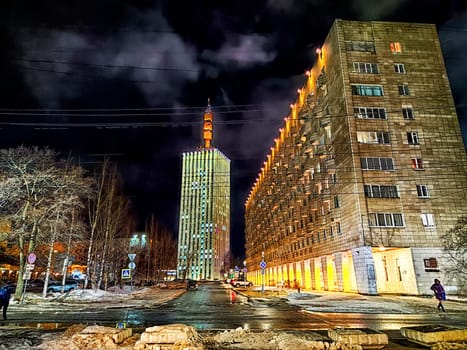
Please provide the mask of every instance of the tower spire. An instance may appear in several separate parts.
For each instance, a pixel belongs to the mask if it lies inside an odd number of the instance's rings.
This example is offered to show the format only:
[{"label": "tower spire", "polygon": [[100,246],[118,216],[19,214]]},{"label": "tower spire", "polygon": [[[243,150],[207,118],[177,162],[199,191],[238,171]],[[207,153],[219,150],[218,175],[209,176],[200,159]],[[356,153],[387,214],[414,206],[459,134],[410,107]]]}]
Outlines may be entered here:
[{"label": "tower spire", "polygon": [[212,147],[212,142],[213,124],[212,126],[213,117],[210,104],[210,100],[208,97],[208,104],[203,117],[203,131],[204,149],[208,149]]}]

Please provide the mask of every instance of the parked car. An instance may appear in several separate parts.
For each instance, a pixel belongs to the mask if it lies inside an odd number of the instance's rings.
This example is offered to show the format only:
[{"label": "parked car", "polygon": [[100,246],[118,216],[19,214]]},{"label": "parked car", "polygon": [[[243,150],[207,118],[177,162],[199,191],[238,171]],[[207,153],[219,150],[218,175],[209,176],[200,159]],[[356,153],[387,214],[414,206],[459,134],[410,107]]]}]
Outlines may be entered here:
[{"label": "parked car", "polygon": [[29,292],[42,292],[44,287],[44,280],[40,279],[33,279],[27,281],[26,291]]},{"label": "parked car", "polygon": [[241,279],[231,279],[230,284],[233,286],[238,288],[239,287],[245,286],[246,287],[252,287],[253,285],[254,284],[250,281],[245,280]]},{"label": "parked car", "polygon": [[[66,280],[63,289],[64,292],[68,292],[72,290],[80,288],[79,287],[79,283],[75,280]],[[48,284],[47,291],[48,293],[55,292],[62,292],[62,283],[60,282],[55,281]]]},{"label": "parked car", "polygon": [[198,288],[198,283],[194,280],[188,280],[187,283],[187,290],[197,290]]}]

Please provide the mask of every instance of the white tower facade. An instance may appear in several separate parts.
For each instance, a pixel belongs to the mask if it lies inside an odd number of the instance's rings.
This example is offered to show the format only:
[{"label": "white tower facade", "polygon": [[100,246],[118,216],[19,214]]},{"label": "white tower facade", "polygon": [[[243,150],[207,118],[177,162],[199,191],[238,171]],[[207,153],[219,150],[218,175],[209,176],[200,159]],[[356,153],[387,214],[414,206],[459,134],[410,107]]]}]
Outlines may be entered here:
[{"label": "white tower facade", "polygon": [[180,205],[178,250],[177,265],[177,276],[181,278],[213,280],[221,279],[228,266],[230,250],[230,160],[217,149],[212,147],[212,113],[209,105],[204,115],[203,135],[204,145],[197,151],[183,153],[182,166],[182,179]]}]

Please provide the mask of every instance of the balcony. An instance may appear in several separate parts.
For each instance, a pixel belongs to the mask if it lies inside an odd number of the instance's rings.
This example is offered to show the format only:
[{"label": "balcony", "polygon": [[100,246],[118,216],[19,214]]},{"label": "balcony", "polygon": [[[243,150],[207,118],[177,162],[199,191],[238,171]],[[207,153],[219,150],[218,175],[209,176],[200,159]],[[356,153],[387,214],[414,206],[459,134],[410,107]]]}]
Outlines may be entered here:
[{"label": "balcony", "polygon": [[315,155],[320,156],[325,155],[327,150],[326,149],[326,145],[322,144],[320,144],[315,146]]}]

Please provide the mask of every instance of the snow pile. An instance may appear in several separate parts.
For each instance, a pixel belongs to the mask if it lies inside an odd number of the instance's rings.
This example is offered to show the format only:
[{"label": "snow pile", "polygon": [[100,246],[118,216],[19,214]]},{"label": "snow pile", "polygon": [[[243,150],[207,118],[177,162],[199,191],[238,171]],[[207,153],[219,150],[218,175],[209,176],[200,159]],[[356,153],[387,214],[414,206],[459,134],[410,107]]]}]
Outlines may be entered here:
[{"label": "snow pile", "polygon": [[316,294],[306,293],[289,293],[287,299],[289,304],[298,306],[306,310],[315,312],[348,313],[360,313],[363,311],[368,314],[378,313],[399,314],[416,314],[425,311],[432,311],[432,305],[420,304],[415,304],[401,297],[397,296],[386,297],[380,296],[368,296],[355,294],[335,293]]},{"label": "snow pile", "polygon": [[348,345],[341,343],[335,343],[317,333],[311,331],[303,335],[298,335],[280,331],[280,332],[267,331],[259,333],[251,332],[241,327],[234,330],[227,330],[205,339],[204,342],[210,346],[218,346],[223,349],[262,350],[273,350],[277,349],[288,350],[362,350],[361,346],[357,345]]}]

